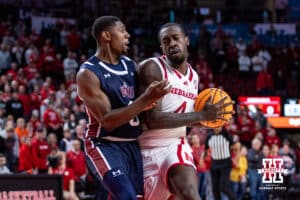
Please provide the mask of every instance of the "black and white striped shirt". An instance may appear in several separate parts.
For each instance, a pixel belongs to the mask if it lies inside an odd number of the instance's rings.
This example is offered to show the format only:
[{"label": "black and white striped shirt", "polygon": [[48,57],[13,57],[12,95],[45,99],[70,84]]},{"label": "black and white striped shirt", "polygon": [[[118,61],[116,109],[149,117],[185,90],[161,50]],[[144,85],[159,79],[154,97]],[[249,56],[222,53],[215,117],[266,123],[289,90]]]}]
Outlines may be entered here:
[{"label": "black and white striped shirt", "polygon": [[[226,161],[226,163],[231,164],[231,160],[230,147],[234,144],[232,136],[228,134],[229,133],[224,130],[217,134],[213,133],[208,135],[205,143],[206,149],[210,148],[211,150],[211,155],[213,163],[211,164],[214,165],[214,164],[222,165],[222,161]],[[214,162],[215,161],[216,161],[218,162]]]}]

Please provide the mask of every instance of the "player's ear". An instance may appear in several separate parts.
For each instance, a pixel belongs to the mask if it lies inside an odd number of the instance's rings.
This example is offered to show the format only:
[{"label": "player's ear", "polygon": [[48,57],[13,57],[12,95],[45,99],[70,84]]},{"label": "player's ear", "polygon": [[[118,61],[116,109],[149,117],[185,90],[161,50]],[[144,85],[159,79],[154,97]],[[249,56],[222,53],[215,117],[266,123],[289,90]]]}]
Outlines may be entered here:
[{"label": "player's ear", "polygon": [[185,37],[185,41],[188,47],[190,44],[190,42],[188,37],[186,35]]},{"label": "player's ear", "polygon": [[107,31],[103,31],[101,34],[101,38],[105,41],[109,41],[111,38],[111,34]]},{"label": "player's ear", "polygon": [[163,54],[165,54],[165,53],[164,49],[162,45],[160,45],[160,48]]}]

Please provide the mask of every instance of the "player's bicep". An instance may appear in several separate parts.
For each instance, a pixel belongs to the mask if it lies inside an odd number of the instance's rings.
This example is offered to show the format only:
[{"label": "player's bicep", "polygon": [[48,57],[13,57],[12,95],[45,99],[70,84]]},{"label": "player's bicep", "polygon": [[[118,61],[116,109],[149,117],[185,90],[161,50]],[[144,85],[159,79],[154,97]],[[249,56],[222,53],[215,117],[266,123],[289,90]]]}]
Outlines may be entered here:
[{"label": "player's bicep", "polygon": [[152,60],[148,59],[140,63],[137,68],[139,84],[139,89],[138,87],[139,94],[142,94],[153,81],[161,81],[162,79],[162,75],[158,65]]},{"label": "player's bicep", "polygon": [[77,79],[77,86],[78,84],[77,91],[79,96],[85,104],[93,116],[99,120],[103,117],[102,116],[109,112],[111,108],[108,98],[100,88],[100,82],[98,78],[90,71],[85,69],[83,69],[78,72],[76,79]]}]

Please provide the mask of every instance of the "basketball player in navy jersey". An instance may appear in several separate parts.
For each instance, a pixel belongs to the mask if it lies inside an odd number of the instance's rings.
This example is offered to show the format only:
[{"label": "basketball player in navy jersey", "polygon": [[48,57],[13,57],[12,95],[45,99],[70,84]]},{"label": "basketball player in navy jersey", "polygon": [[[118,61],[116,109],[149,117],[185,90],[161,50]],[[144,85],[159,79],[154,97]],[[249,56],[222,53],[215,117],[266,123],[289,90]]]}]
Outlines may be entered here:
[{"label": "basketball player in navy jersey", "polygon": [[189,41],[183,29],[179,24],[173,23],[167,23],[160,28],[159,35],[159,41],[164,55],[158,58],[150,58],[141,63],[138,70],[140,91],[144,92],[149,85],[154,81],[168,80],[172,87],[171,92],[164,96],[157,104],[155,108],[144,113],[146,127],[143,133],[138,139],[142,152],[144,168],[144,193],[145,200],[169,200],[173,199],[188,200],[200,200],[198,189],[197,177],[190,146],[188,145],[186,137],[186,126],[191,126],[197,124],[201,121],[220,119],[225,120],[221,115],[234,112],[228,112],[222,111],[225,107],[233,104],[233,102],[224,104],[225,97],[215,104],[206,103],[203,110],[199,112],[194,112],[193,106],[198,92],[198,87],[199,79],[197,74],[187,62]]},{"label": "basketball player in navy jersey", "polygon": [[97,51],[95,55],[91,57],[81,65],[80,70],[77,75],[78,93],[85,104],[89,118],[89,122],[85,142],[85,150],[88,166],[96,178],[101,181],[111,198],[115,200],[135,200],[143,196],[143,177],[142,160],[139,147],[136,139],[142,132],[137,115],[142,111],[153,104],[157,100],[170,91],[167,81],[154,82],[136,99],[136,72],[134,62],[123,54],[127,52],[130,36],[126,30],[125,25],[116,16],[103,16],[95,20],[93,27],[93,35],[97,43]]}]

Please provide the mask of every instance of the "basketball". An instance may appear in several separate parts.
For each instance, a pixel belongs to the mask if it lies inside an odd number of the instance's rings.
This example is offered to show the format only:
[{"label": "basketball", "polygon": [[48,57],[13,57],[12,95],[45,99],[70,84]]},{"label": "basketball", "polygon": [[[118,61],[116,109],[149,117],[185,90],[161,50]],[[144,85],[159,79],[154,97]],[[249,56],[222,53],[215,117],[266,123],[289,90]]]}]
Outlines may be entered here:
[{"label": "basketball", "polygon": [[[209,88],[200,92],[196,98],[194,106],[194,110],[197,111],[201,111],[204,107],[205,103],[210,100],[211,96],[212,98],[212,103],[214,104],[221,100],[222,98],[226,96],[227,97],[224,101],[224,103],[228,103],[232,101],[230,97],[224,90],[216,88]],[[203,126],[211,128],[217,128],[223,126],[228,122],[224,120],[214,120],[212,121],[202,121],[200,122]],[[222,110],[224,111],[233,111],[233,105],[229,105]],[[226,118],[228,121],[232,118],[232,114],[225,114],[222,116],[225,120]]]}]

